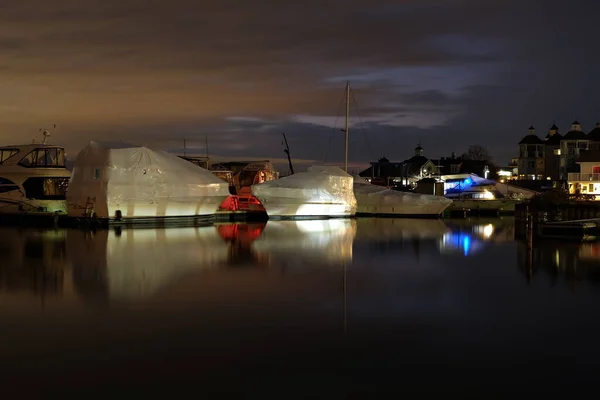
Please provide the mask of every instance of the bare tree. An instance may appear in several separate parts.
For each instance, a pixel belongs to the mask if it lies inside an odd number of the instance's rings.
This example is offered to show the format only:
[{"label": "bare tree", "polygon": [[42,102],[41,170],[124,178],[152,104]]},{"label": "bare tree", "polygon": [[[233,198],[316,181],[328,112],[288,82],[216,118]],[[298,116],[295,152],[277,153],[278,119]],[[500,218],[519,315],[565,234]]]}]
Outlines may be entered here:
[{"label": "bare tree", "polygon": [[490,161],[491,157],[487,149],[480,145],[469,145],[467,152],[462,155],[462,158],[468,160],[486,161]]}]

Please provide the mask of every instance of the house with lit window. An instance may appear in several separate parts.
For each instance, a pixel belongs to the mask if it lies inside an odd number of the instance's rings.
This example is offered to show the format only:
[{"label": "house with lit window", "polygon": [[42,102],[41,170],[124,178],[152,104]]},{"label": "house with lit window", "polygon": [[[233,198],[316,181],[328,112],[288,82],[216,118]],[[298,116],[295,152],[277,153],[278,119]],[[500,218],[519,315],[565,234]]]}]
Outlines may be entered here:
[{"label": "house with lit window", "polygon": [[545,172],[545,180],[556,181],[560,180],[560,147],[563,136],[558,132],[559,128],[554,123],[550,128],[548,133],[543,140],[545,147],[544,162]]},{"label": "house with lit window", "polygon": [[560,146],[560,165],[559,170],[561,179],[568,179],[568,174],[573,173],[577,173],[579,169],[577,162],[581,152],[588,150],[590,141],[587,135],[581,130],[581,124],[577,121],[572,122],[571,130],[561,139]]},{"label": "house with lit window", "polygon": [[579,173],[579,165],[577,161],[581,152],[589,150],[600,150],[600,123],[591,131],[587,134],[583,131],[580,123],[576,120],[571,125],[571,129],[563,136],[558,132],[558,128],[555,123],[550,127],[549,131],[545,137],[538,137],[533,126],[529,127],[529,133],[519,142],[518,175],[518,180],[532,180],[563,181],[568,179],[568,173]]},{"label": "house with lit window", "polygon": [[579,166],[579,172],[572,173],[568,173],[568,186],[570,194],[574,194],[595,195],[597,200],[600,200],[600,150],[589,150],[585,151],[581,151],[576,162]]},{"label": "house with lit window", "polygon": [[533,126],[529,126],[529,134],[522,138],[518,144],[519,148],[519,155],[517,161],[517,176],[519,180],[545,180],[556,181],[560,179],[560,169],[561,141],[563,138],[558,132],[558,128],[554,123],[550,128],[548,134],[543,138],[538,137]]},{"label": "house with lit window", "polygon": [[519,179],[539,180],[544,179],[545,171],[545,146],[543,141],[535,133],[535,128],[531,125],[529,129],[529,134],[522,138],[518,144],[519,148],[519,152],[518,169]]},{"label": "house with lit window", "polygon": [[511,159],[511,162],[507,165],[499,167],[497,171],[497,176],[499,181],[503,183],[509,180],[514,180],[518,179],[518,157],[516,157]]},{"label": "house with lit window", "polygon": [[433,160],[425,157],[423,148],[419,144],[414,150],[414,156],[401,162],[392,162],[388,159],[384,157],[375,162],[370,162],[371,166],[358,174],[359,176],[370,179],[372,183],[387,186],[402,186],[407,187],[414,186],[420,179],[437,176],[439,175],[440,171],[437,164],[439,160]]},{"label": "house with lit window", "polygon": [[437,165],[442,175],[453,175],[457,174],[466,175],[474,174],[487,179],[496,179],[497,175],[497,167],[489,161],[485,160],[473,160],[460,156],[457,157],[454,152],[450,157],[441,157]]},{"label": "house with lit window", "polygon": [[370,162],[371,166],[358,174],[359,176],[369,179],[372,183],[387,186],[391,186],[414,187],[419,180],[427,178],[438,178],[444,180],[444,176],[452,175],[454,179],[458,176],[465,178],[473,174],[484,178],[497,179],[497,167],[489,161],[483,160],[472,160],[462,156],[458,156],[454,153],[449,157],[442,157],[439,159],[430,159],[425,156],[423,147],[419,145],[414,150],[414,155],[410,158],[401,162],[392,162],[384,157],[375,162]]}]

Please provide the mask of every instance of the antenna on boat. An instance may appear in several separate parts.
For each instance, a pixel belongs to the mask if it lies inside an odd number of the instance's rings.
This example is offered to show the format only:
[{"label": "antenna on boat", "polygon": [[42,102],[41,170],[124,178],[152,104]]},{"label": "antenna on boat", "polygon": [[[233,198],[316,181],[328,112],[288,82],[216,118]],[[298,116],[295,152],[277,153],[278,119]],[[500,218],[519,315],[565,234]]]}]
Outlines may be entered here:
[{"label": "antenna on boat", "polygon": [[345,135],[345,158],[344,169],[347,174],[348,168],[348,146],[349,134],[348,130],[350,105],[350,83],[351,82],[347,81],[345,91],[346,96],[345,100],[346,102],[345,125],[344,129]]},{"label": "antenna on boat", "polygon": [[205,137],[205,147],[206,157],[208,160],[209,156],[208,139],[208,138],[207,134]]},{"label": "antenna on boat", "polygon": [[[51,131],[54,129],[56,129],[56,125],[54,123],[53,128],[50,128],[40,129],[44,137],[42,144],[46,144],[47,140],[48,137],[51,136]],[[35,144],[35,139],[34,142]]]},{"label": "antenna on boat", "polygon": [[291,159],[289,147],[285,133],[282,133],[284,140],[285,147],[284,151],[287,155],[289,165],[291,174],[293,175],[294,173],[293,167]]}]

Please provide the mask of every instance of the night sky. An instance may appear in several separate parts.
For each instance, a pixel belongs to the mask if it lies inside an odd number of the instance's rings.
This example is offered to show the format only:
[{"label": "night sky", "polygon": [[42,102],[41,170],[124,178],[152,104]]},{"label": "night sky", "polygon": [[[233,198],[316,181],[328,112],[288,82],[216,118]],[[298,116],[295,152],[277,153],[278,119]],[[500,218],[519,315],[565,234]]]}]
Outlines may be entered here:
[{"label": "night sky", "polygon": [[600,4],[591,0],[517,0],[424,0],[312,1],[234,0],[230,1],[166,0],[1,0],[0,5],[0,142],[6,144],[28,142],[39,135],[38,129],[58,124],[52,143],[65,145],[70,159],[90,140],[116,140],[182,151],[184,137],[190,147],[203,154],[206,135],[213,158],[284,158],[281,133],[285,131],[296,163],[343,162],[343,111],[340,107],[346,79],[350,79],[364,130],[352,104],[350,155],[352,165],[363,165],[382,155],[397,161],[410,157],[419,140],[430,158],[464,152],[469,144],[486,145],[497,163],[504,164],[517,154],[517,143],[532,123],[543,135],[555,120],[563,134],[577,118],[587,133],[600,119],[600,49],[598,31]]}]

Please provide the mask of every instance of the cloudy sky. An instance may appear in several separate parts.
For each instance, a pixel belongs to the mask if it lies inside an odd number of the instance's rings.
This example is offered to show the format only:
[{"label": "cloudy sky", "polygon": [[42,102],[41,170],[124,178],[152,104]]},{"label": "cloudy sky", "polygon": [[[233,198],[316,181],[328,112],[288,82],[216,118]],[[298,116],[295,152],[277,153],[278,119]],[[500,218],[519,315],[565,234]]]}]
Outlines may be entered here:
[{"label": "cloudy sky", "polygon": [[430,158],[462,152],[471,144],[485,145],[499,164],[506,163],[516,152],[516,144],[531,124],[544,133],[555,119],[564,134],[573,119],[578,119],[587,131],[600,119],[598,66],[600,61],[597,18],[600,8],[593,0],[317,0],[220,0],[215,2],[192,0],[1,0],[0,9],[0,141],[6,144],[28,142],[39,134],[38,129],[57,124],[52,143],[65,145],[71,157],[90,140],[117,140],[182,151],[184,137],[190,150],[202,153],[207,136],[211,155],[218,158],[284,158],[281,133],[287,134],[292,155],[299,164],[343,162],[343,97],[345,79],[352,85],[350,162],[357,167],[381,156],[400,161],[410,156],[419,140]]}]

